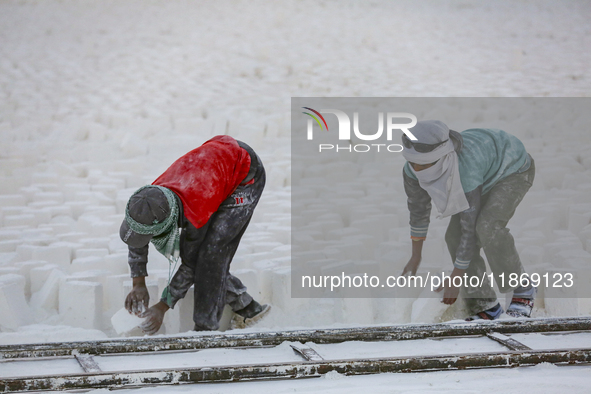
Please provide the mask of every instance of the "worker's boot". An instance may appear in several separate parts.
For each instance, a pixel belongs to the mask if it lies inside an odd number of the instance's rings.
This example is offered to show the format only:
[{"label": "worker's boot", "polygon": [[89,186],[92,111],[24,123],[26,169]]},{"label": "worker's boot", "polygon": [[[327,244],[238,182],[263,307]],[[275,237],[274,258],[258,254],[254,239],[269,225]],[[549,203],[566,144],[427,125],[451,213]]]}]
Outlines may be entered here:
[{"label": "worker's boot", "polygon": [[537,292],[537,287],[535,287],[530,284],[528,287],[520,287],[515,290],[509,307],[506,313],[511,316],[518,318],[523,317],[530,317],[532,310],[534,306],[534,302],[535,296]]},{"label": "worker's boot", "polygon": [[487,309],[465,319],[466,321],[485,320],[493,320],[498,319],[503,312],[503,310],[499,302],[496,305],[491,308]]},{"label": "worker's boot", "polygon": [[231,321],[230,328],[233,329],[240,329],[250,327],[257,323],[267,315],[271,308],[271,306],[267,304],[263,305],[254,300],[244,308],[238,311],[235,311]]}]

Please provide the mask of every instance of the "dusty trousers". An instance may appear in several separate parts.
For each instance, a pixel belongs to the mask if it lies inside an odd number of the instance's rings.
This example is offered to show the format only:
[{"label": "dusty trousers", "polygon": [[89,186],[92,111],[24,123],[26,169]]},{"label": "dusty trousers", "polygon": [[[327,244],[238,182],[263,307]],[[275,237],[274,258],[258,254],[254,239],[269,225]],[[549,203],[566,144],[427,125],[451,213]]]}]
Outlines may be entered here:
[{"label": "dusty trousers", "polygon": [[226,303],[235,311],[245,308],[253,300],[240,280],[229,272],[231,262],[263,191],[266,180],[265,170],[259,157],[250,149],[251,157],[256,157],[257,165],[252,184],[241,185],[223,202],[204,227],[199,229],[190,226],[181,234],[181,253],[182,263],[168,287],[172,298],[172,307],[179,299],[184,297],[190,287],[194,284],[194,303],[193,318],[196,330],[217,330]]},{"label": "dusty trousers", "polygon": [[[485,262],[479,251],[483,249],[492,272],[501,293],[506,293],[517,288],[509,286],[509,275],[514,274],[520,275],[525,272],[515,246],[514,238],[507,227],[508,222],[513,216],[517,207],[534,182],[535,170],[534,160],[531,158],[531,165],[526,171],[510,175],[494,185],[492,189],[481,197],[481,208],[476,224],[477,247],[466,273],[468,278],[475,276],[482,279],[486,272]],[[497,296],[488,278],[481,286],[465,286],[461,288],[460,293],[466,304],[469,314],[476,314],[497,305]],[[460,215],[456,214],[452,216],[445,235],[446,243],[453,262],[455,261],[456,253],[461,238]],[[504,281],[498,280],[500,274],[504,274]]]}]

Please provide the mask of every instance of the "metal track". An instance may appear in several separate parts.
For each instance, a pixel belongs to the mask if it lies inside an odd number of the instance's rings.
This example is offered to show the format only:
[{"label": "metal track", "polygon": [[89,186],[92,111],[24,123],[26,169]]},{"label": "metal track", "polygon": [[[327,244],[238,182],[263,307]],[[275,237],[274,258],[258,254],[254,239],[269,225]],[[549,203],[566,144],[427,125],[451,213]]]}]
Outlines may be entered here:
[{"label": "metal track", "polygon": [[[359,375],[389,372],[413,372],[527,366],[541,363],[566,364],[591,363],[591,347],[572,349],[533,350],[515,339],[502,334],[539,332],[552,335],[577,334],[591,330],[591,318],[532,319],[452,324],[410,325],[340,329],[287,331],[268,333],[255,333],[157,338],[143,338],[46,344],[0,346],[0,369],[3,363],[49,361],[75,357],[83,372],[61,375],[30,376],[15,378],[0,378],[0,393],[31,391],[134,387],[194,383],[231,382],[277,379],[318,377],[332,371],[347,375]],[[235,365],[203,367],[188,367],[154,370],[102,371],[94,356],[121,353],[133,358],[149,352],[192,352],[209,348],[264,348],[276,346],[285,341],[293,342],[290,346],[303,358],[300,362],[282,362],[263,364]],[[303,343],[308,342],[328,344],[350,341],[388,341],[432,338],[444,341],[458,336],[476,338],[486,337],[505,346],[508,350],[502,351],[445,355],[393,357],[383,358],[365,358],[341,360],[327,359]]]},{"label": "metal track", "polygon": [[282,363],[262,365],[231,366],[150,371],[130,371],[111,373],[90,373],[50,377],[44,376],[0,380],[0,392],[6,393],[25,391],[82,389],[87,388],[118,388],[126,386],[143,386],[194,383],[229,382],[312,377],[317,377],[332,371],[347,375],[361,375],[391,372],[407,372],[474,369],[482,368],[528,366],[541,363],[568,364],[587,363],[591,362],[591,348],[577,350],[531,351],[511,351],[499,353],[489,353],[458,355],[432,356],[374,359],[365,359],[330,361],[313,361],[297,363]]},{"label": "metal track", "polygon": [[477,335],[484,335],[494,332],[503,334],[522,333],[591,330],[591,317],[577,317],[575,318],[548,318],[459,323],[417,324],[336,329],[300,330],[275,332],[237,333],[157,338],[137,338],[57,343],[0,346],[0,358],[16,358],[62,356],[69,356],[78,353],[97,355],[115,353],[140,352],[239,347],[276,346],[286,341],[298,342],[335,343],[350,341],[384,341]]}]

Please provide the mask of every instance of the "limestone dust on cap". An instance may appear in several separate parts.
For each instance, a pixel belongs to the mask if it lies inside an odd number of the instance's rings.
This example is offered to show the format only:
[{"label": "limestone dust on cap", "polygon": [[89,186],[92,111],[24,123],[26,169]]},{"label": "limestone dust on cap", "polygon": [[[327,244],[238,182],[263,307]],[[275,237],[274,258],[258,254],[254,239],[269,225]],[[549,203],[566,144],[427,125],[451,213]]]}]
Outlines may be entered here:
[{"label": "limestone dust on cap", "polygon": [[[148,187],[131,196],[128,203],[129,214],[133,219],[139,223],[150,225],[164,221],[170,215],[170,208],[166,197],[162,191],[154,187]],[[120,236],[123,241],[130,246],[135,247],[142,247],[148,244],[153,235],[147,234],[139,234],[130,229],[129,225],[125,219],[120,228]]]}]

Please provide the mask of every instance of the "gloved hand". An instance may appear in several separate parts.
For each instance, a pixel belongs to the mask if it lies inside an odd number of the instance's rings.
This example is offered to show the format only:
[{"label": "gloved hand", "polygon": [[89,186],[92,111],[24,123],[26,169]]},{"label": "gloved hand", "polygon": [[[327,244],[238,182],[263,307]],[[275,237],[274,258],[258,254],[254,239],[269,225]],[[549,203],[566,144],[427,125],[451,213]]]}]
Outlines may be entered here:
[{"label": "gloved hand", "polygon": [[161,301],[156,304],[145,311],[140,317],[146,318],[140,327],[146,334],[151,335],[155,334],[160,328],[162,324],[165,312],[169,309],[168,305]]},{"label": "gloved hand", "polygon": [[140,317],[148,308],[150,296],[148,290],[146,286],[144,277],[137,277],[133,279],[133,288],[127,296],[125,302],[125,307],[129,313],[132,313]]}]

